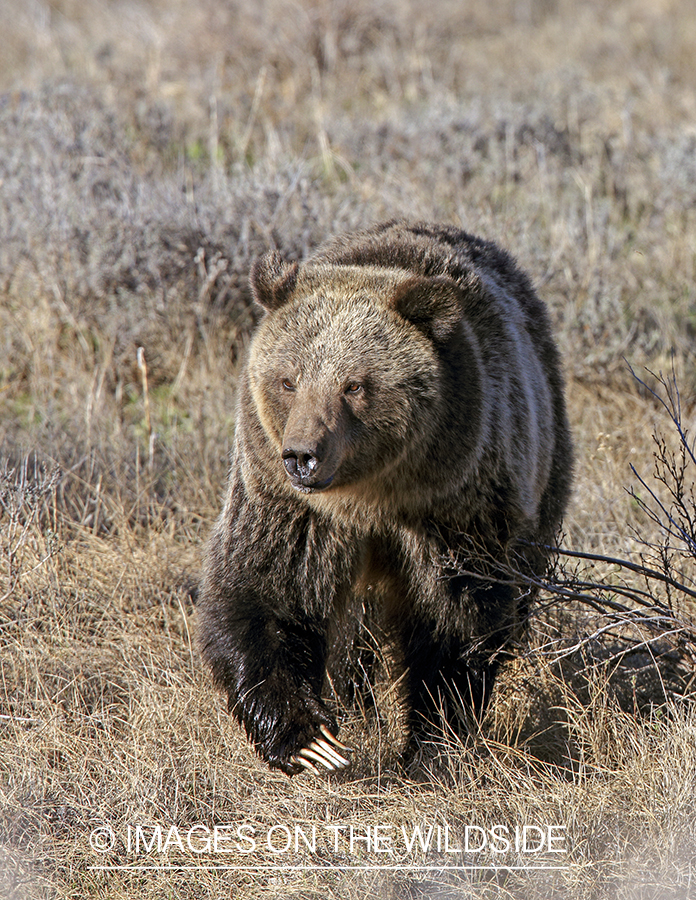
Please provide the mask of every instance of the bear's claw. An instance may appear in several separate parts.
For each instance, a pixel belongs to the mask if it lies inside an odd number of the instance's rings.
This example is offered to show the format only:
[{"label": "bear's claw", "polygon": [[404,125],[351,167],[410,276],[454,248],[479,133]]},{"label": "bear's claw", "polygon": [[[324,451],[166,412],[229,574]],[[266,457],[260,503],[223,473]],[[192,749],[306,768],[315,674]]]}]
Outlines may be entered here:
[{"label": "bear's claw", "polygon": [[310,746],[314,749],[319,746],[321,752],[326,755],[335,762],[338,766],[343,767],[349,765],[350,761],[342,756],[326,741],[322,739],[318,739]]},{"label": "bear's claw", "polygon": [[296,756],[291,759],[291,762],[298,764],[318,775],[320,774],[318,769],[308,760],[303,757]]},{"label": "bear's claw", "polygon": [[344,744],[335,737],[324,724],[320,725],[320,730],[326,739],[336,747],[339,749],[350,753],[353,750],[349,746]]},{"label": "bear's claw", "polygon": [[322,764],[328,771],[335,771],[350,765],[350,760],[338,753],[335,747],[339,747],[345,752],[350,753],[351,749],[339,741],[323,724],[320,729],[325,738],[317,738],[293,757],[292,761],[317,774],[320,774],[313,762]]}]

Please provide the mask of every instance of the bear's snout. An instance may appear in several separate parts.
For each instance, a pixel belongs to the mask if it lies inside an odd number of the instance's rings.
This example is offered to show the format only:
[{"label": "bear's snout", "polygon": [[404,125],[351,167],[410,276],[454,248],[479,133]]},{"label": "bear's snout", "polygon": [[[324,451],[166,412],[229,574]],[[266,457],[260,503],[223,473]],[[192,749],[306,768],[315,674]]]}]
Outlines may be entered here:
[{"label": "bear's snout", "polygon": [[314,447],[294,448],[290,447],[283,450],[281,454],[286,472],[292,482],[294,487],[301,491],[320,490],[329,486],[333,478],[333,474],[326,478],[321,478],[320,466],[322,461],[319,448]]},{"label": "bear's snout", "polygon": [[313,395],[298,397],[289,414],[283,437],[281,456],[285,471],[294,489],[306,494],[323,490],[332,483],[340,464],[341,431],[336,429],[336,422],[330,407]]},{"label": "bear's snout", "polygon": [[297,478],[307,478],[313,476],[319,464],[319,460],[316,454],[316,450],[299,450],[287,448],[283,451],[282,456],[287,473],[292,477]]}]

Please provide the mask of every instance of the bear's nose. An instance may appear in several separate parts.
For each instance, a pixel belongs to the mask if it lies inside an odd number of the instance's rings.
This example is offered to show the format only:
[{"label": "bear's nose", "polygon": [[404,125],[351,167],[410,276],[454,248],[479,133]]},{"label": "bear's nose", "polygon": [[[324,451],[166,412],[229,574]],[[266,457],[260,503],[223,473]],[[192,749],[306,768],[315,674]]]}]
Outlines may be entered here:
[{"label": "bear's nose", "polygon": [[307,478],[312,476],[315,472],[319,464],[319,460],[314,450],[307,450],[285,449],[282,453],[285,468],[288,474],[294,478]]}]

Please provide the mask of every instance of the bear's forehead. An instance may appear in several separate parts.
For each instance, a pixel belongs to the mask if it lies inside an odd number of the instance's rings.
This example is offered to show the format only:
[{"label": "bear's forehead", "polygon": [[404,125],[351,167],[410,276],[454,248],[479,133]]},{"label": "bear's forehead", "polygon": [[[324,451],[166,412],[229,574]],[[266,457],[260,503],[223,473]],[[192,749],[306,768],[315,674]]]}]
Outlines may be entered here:
[{"label": "bear's forehead", "polygon": [[355,297],[371,297],[375,299],[385,299],[392,295],[396,288],[412,276],[406,270],[366,265],[334,265],[322,263],[307,263],[300,268],[296,284],[296,297],[308,297],[317,296],[343,302]]},{"label": "bear's forehead", "polygon": [[278,349],[292,357],[295,365],[305,371],[317,371],[339,370],[358,364],[368,364],[372,367],[385,363],[402,343],[399,333],[398,323],[394,325],[386,315],[380,315],[373,309],[356,306],[344,306],[331,309],[326,304],[312,311],[299,308],[294,316],[286,323]]},{"label": "bear's forehead", "polygon": [[378,298],[357,294],[349,297],[317,292],[309,297],[295,298],[275,315],[267,319],[254,352],[254,370],[259,366],[268,373],[281,370],[314,382],[339,383],[347,377],[374,375],[383,383],[391,382],[398,372],[398,378],[420,370],[425,365],[432,365],[430,350],[414,329]]},{"label": "bear's forehead", "polygon": [[321,294],[301,299],[288,310],[287,330],[303,335],[309,341],[329,340],[343,342],[349,345],[357,341],[376,342],[385,348],[389,346],[390,341],[399,336],[400,329],[397,317],[389,311],[379,298],[372,297],[361,292],[350,297]]}]

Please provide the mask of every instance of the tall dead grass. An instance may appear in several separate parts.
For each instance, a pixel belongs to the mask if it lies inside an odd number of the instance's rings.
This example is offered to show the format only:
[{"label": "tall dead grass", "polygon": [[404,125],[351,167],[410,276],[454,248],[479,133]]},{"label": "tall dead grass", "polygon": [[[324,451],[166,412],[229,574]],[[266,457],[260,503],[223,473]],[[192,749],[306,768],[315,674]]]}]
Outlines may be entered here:
[{"label": "tall dead grass", "polygon": [[[512,249],[550,305],[563,355],[577,452],[575,499],[565,523],[567,548],[631,561],[660,540],[660,528],[641,505],[654,469],[654,432],[674,436],[664,408],[629,375],[624,358],[654,387],[642,367],[677,373],[685,429],[693,420],[696,179],[693,132],[696,21],[686,0],[576,4],[570,0],[438,1],[426,10],[409,0],[262,3],[176,0],[0,2],[0,524],[0,889],[6,897],[474,897],[673,898],[693,893],[694,751],[693,664],[679,634],[648,634],[631,622],[609,634],[601,612],[570,601],[538,612],[519,658],[505,670],[487,719],[466,746],[447,741],[406,774],[397,765],[398,714],[376,720],[347,709],[342,733],[356,748],[352,769],[323,781],[270,774],[254,757],[212,690],[195,651],[195,585],[205,540],[218,507],[234,428],[235,369],[255,320],[245,277],[254,256],[271,246],[300,259],[329,234],[401,214],[460,223]],[[567,853],[446,852],[464,838],[466,827],[490,828],[563,825]],[[191,850],[187,829],[247,823],[261,839],[253,853]],[[381,824],[392,837],[433,824],[441,846],[388,853],[349,838]],[[319,831],[317,849],[275,854],[262,841],[273,825]],[[618,584],[615,565],[594,561],[591,578],[604,585]],[[184,836],[158,854],[156,827]],[[674,597],[680,622],[692,620],[690,600]],[[127,846],[138,824],[152,849]],[[313,869],[262,869],[282,862]]]}]

